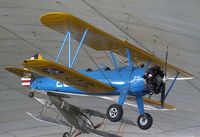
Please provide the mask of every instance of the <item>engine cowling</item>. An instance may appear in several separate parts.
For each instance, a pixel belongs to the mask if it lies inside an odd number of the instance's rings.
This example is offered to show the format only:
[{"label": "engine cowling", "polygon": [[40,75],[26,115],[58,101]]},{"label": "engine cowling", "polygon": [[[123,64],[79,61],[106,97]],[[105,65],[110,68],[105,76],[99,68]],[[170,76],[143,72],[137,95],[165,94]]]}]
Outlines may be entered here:
[{"label": "engine cowling", "polygon": [[150,95],[152,95],[154,92],[154,94],[158,94],[161,93],[163,85],[164,85],[163,82],[164,73],[163,72],[159,66],[156,66],[149,68],[143,77],[145,79],[146,85],[146,92]]}]

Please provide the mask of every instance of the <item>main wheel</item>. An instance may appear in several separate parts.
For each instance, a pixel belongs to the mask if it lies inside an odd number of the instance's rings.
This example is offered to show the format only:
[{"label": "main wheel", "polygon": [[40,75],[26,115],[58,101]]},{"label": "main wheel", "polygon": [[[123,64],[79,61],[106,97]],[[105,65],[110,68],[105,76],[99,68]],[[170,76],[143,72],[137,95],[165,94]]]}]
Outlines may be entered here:
[{"label": "main wheel", "polygon": [[153,123],[153,119],[151,115],[147,113],[143,114],[145,115],[140,115],[137,120],[137,124],[140,129],[145,130],[149,129],[152,125]]},{"label": "main wheel", "polygon": [[34,92],[30,92],[29,95],[29,97],[33,98],[34,96]]},{"label": "main wheel", "polygon": [[107,117],[110,121],[115,122],[119,121],[119,119],[120,121],[123,115],[123,110],[122,106],[121,106],[117,104],[113,104],[109,106],[107,110]]},{"label": "main wheel", "polygon": [[66,131],[63,135],[63,137],[70,137],[70,134],[67,132]]}]

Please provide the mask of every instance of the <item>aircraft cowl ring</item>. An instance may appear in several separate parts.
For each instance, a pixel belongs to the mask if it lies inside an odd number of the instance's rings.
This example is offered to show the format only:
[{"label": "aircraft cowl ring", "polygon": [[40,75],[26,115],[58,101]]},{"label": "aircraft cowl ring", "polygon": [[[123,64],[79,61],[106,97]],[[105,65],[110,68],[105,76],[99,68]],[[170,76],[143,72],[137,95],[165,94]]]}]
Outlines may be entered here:
[{"label": "aircraft cowl ring", "polygon": [[161,93],[163,84],[164,73],[163,72],[159,66],[155,66],[153,67],[148,69],[144,76],[142,77],[145,79],[146,85],[146,90],[149,95],[156,94],[157,94]]}]

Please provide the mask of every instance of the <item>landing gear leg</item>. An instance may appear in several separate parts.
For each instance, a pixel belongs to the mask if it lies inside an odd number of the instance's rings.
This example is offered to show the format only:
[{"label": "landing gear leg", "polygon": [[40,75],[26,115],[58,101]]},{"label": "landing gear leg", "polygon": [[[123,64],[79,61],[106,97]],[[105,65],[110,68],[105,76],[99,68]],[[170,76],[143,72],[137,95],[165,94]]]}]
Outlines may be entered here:
[{"label": "landing gear leg", "polygon": [[29,97],[32,98],[34,97],[34,92],[32,91],[29,93]]},{"label": "landing gear leg", "polygon": [[119,97],[118,102],[117,104],[113,104],[108,107],[107,111],[106,115],[107,113],[107,117],[110,121],[114,122],[116,122],[120,121],[123,116],[123,109],[122,107],[128,95],[128,90],[124,90],[120,92],[120,96]]},{"label": "landing gear leg", "polygon": [[140,114],[137,120],[137,124],[140,129],[145,130],[149,129],[152,125],[153,123],[153,119],[151,115],[147,113],[144,113],[144,106],[142,96],[136,96],[137,106],[138,104],[138,110]]}]

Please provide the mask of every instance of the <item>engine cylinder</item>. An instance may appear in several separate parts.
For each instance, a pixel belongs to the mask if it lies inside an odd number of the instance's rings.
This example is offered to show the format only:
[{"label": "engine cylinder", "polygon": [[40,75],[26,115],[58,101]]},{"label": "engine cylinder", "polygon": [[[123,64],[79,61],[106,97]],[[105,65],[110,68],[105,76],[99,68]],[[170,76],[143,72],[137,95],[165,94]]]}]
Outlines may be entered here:
[{"label": "engine cylinder", "polygon": [[148,94],[152,95],[153,93],[155,94],[159,94],[162,90],[163,84],[163,80],[164,74],[163,72],[159,66],[155,66],[150,68],[149,68],[143,77],[145,79],[146,85],[146,90]]}]

